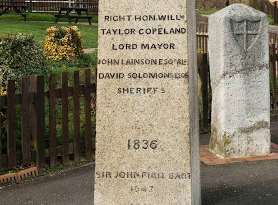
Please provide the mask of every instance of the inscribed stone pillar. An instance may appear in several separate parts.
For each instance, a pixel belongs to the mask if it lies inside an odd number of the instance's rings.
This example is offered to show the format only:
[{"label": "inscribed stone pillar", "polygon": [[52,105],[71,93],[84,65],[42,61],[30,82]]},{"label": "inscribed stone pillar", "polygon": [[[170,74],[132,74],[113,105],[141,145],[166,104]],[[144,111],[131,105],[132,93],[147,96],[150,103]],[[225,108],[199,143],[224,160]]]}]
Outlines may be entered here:
[{"label": "inscribed stone pillar", "polygon": [[195,44],[196,40],[195,21],[195,1],[191,0],[143,0],[99,0],[99,37],[97,85],[96,160],[94,190],[94,205],[196,205],[200,203],[199,174],[198,129],[196,90],[196,55]]},{"label": "inscribed stone pillar", "polygon": [[245,5],[241,4],[234,4],[214,14],[209,17],[209,47],[210,69],[212,93],[212,114],[210,147],[210,151],[222,157],[244,157],[266,155],[270,153],[270,116],[269,59],[268,34],[268,23],[267,16],[263,13]]}]

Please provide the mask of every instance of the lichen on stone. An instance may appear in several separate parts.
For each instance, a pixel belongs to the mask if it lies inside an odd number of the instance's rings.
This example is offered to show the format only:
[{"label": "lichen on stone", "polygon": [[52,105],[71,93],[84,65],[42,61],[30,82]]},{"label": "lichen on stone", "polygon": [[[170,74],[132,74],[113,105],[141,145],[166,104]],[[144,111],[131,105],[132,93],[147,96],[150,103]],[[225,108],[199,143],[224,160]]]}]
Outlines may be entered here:
[{"label": "lichen on stone", "polygon": [[244,127],[238,128],[238,130],[240,133],[244,133],[246,134],[251,133],[257,130],[262,129],[269,128],[270,126],[268,122],[264,121],[259,121],[257,122],[251,126],[247,127]]}]

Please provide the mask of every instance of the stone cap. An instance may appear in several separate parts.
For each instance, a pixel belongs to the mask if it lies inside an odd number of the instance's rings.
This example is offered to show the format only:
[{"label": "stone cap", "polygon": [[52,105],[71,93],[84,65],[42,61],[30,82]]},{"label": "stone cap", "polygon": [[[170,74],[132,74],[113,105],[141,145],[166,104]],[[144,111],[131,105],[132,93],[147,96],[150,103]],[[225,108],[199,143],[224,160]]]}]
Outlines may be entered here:
[{"label": "stone cap", "polygon": [[251,7],[244,4],[233,4],[209,16],[209,18],[213,18],[226,17],[232,18],[238,21],[240,21],[244,19],[253,20],[259,20],[262,18],[266,18],[267,16],[266,14]]}]

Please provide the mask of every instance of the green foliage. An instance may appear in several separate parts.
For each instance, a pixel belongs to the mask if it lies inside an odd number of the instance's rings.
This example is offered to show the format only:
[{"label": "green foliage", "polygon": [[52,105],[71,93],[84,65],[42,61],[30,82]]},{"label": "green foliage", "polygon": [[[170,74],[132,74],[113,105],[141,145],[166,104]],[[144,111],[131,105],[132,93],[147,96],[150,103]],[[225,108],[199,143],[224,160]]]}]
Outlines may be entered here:
[{"label": "green foliage", "polygon": [[43,49],[44,47],[44,52],[47,58],[54,61],[69,60],[71,60],[80,57],[82,53],[82,49],[81,34],[77,26],[63,27],[52,26],[47,29],[47,35],[44,42]]},{"label": "green foliage", "polygon": [[274,25],[274,20],[272,16],[268,16],[268,21],[270,25]]},{"label": "green foliage", "polygon": [[[0,36],[3,35],[21,33],[34,35],[35,41],[40,44],[42,44],[45,38],[46,29],[52,26],[57,24],[54,23],[54,19],[53,21],[29,21],[25,22],[21,20],[5,20],[5,21],[0,19]],[[78,26],[82,35],[83,43],[83,47],[86,48],[96,48],[97,46],[97,37],[98,39],[97,30],[97,26],[91,26],[86,23],[87,24],[79,24]],[[60,23],[57,25],[62,26],[68,26],[71,24],[65,23]]]},{"label": "green foliage", "polygon": [[33,36],[29,35],[19,34],[14,35],[9,35],[0,39],[0,83],[3,87],[7,84],[7,80],[16,80],[17,83],[19,83],[22,77],[34,74],[43,75],[47,74],[47,63],[41,48],[37,46],[34,40]]},{"label": "green foliage", "polygon": [[97,53],[95,52],[93,53],[87,54],[83,54],[78,58],[72,60],[56,61],[48,61],[48,65],[50,73],[54,74],[58,74],[64,72],[69,72],[82,69],[83,68],[89,68],[96,67],[97,63]]},{"label": "green foliage", "polygon": [[199,8],[197,11],[198,14],[201,15],[206,15],[204,16],[209,15],[210,15],[218,11],[220,9],[214,8]]}]

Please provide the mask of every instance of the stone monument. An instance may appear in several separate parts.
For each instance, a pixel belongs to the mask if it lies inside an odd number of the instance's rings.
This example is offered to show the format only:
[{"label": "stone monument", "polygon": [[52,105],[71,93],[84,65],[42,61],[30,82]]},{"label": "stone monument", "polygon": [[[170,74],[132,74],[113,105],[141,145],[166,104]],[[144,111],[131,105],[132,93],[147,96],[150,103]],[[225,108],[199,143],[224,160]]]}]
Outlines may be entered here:
[{"label": "stone monument", "polygon": [[209,46],[210,69],[212,93],[212,115],[210,147],[210,151],[222,157],[233,158],[266,155],[270,153],[270,112],[269,67],[268,28],[267,15],[243,4],[234,4],[214,14],[209,17]]},{"label": "stone monument", "polygon": [[99,39],[97,83],[96,148],[96,162],[94,184],[94,205],[200,205],[200,199],[198,125],[198,117],[196,87],[196,69],[195,44],[196,40],[195,21],[195,0],[161,0],[157,1],[149,0],[105,0],[99,0]]}]

